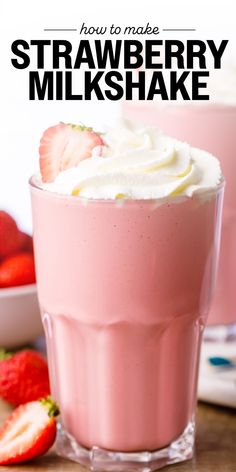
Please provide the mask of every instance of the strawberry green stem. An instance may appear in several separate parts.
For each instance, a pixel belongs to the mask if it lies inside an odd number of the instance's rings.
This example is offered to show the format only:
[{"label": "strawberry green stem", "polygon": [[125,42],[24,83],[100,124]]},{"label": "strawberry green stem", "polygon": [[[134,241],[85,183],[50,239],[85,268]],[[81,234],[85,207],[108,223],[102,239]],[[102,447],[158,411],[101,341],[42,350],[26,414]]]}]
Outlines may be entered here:
[{"label": "strawberry green stem", "polygon": [[55,417],[59,415],[60,413],[59,407],[58,406],[54,400],[53,400],[51,396],[49,396],[44,398],[43,398],[39,400],[42,405],[47,409],[48,415],[50,417]]},{"label": "strawberry green stem", "polygon": [[93,128],[91,127],[86,127],[86,126],[82,124],[78,125],[76,124],[68,123],[68,127],[69,126],[73,129],[77,131],[82,131],[80,132],[85,131],[92,132],[93,130]]},{"label": "strawberry green stem", "polygon": [[3,361],[12,357],[12,353],[11,352],[7,352],[5,349],[1,348],[0,349],[0,361]]}]

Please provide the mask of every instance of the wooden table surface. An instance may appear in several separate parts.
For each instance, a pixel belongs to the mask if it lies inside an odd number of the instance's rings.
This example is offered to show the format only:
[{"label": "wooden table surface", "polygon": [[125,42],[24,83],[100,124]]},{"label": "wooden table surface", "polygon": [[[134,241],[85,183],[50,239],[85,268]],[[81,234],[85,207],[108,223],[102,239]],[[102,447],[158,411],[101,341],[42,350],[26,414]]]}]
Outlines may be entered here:
[{"label": "wooden table surface", "polygon": [[[200,404],[198,407],[197,418],[197,432],[196,451],[194,459],[190,461],[165,468],[164,471],[177,472],[236,472],[236,411],[227,409]],[[63,459],[57,456],[53,448],[48,453],[48,454],[21,466],[0,467],[0,472],[33,472],[48,471],[52,472],[56,471],[67,472],[84,472],[87,470],[78,464]],[[10,411],[10,408],[4,402],[0,401],[0,424],[6,418]]]}]

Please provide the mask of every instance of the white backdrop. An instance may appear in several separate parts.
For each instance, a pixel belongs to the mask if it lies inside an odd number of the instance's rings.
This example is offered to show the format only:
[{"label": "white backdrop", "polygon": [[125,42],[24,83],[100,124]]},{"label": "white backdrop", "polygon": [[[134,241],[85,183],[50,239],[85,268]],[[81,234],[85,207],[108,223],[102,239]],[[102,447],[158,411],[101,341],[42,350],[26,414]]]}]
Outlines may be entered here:
[{"label": "white backdrop", "polygon": [[61,33],[45,33],[43,28],[78,28],[83,22],[99,26],[114,23],[121,25],[143,25],[148,22],[161,28],[197,28],[196,37],[205,32],[205,39],[211,39],[213,31],[222,39],[231,38],[232,47],[236,43],[234,29],[235,29],[234,0],[217,1],[213,0],[199,0],[195,1],[185,0],[147,0],[143,1],[135,0],[121,0],[117,2],[110,0],[76,0],[66,0],[62,2],[57,0],[0,0],[0,29],[1,41],[0,45],[1,59],[0,86],[0,134],[1,142],[0,165],[0,207],[8,210],[16,217],[21,227],[27,230],[31,229],[31,215],[29,195],[27,183],[28,178],[38,167],[38,145],[40,137],[44,129],[58,121],[73,122],[81,121],[89,125],[99,126],[104,123],[113,123],[120,112],[120,103],[104,102],[76,102],[36,101],[30,102],[27,98],[28,94],[27,85],[28,70],[18,71],[11,66],[11,43],[16,39],[58,39],[62,38],[74,42],[78,41],[78,33],[73,32]]}]

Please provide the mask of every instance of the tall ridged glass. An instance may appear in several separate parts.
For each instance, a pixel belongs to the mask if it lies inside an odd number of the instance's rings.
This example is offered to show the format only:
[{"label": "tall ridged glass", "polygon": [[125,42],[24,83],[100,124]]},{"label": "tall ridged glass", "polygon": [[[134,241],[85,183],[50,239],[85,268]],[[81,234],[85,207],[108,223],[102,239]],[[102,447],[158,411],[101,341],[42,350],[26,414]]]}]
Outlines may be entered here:
[{"label": "tall ridged glass", "polygon": [[196,393],[199,357],[202,334],[207,318],[215,284],[220,234],[223,182],[216,190],[188,198],[174,197],[169,203],[152,200],[91,200],[51,193],[36,186],[32,177],[31,186],[36,266],[39,300],[46,335],[52,393],[59,405],[61,412],[57,443],[58,454],[98,470],[119,471],[135,470],[145,472],[158,469],[166,465],[192,458],[194,449]]}]

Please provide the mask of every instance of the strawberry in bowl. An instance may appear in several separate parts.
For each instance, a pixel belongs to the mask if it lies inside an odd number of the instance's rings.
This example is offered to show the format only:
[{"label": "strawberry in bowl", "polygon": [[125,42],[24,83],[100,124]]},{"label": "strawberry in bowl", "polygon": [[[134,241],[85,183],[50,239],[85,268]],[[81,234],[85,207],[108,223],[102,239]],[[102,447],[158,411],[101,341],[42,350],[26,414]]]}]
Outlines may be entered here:
[{"label": "strawberry in bowl", "polygon": [[43,333],[40,315],[37,294],[32,237],[19,229],[14,219],[6,212],[0,209],[0,346],[5,348],[14,347],[29,343]]},{"label": "strawberry in bowl", "polygon": [[8,213],[4,211],[0,211],[0,260],[1,260],[12,254],[16,252],[20,249],[21,245],[21,235],[19,230],[15,221]]},{"label": "strawberry in bowl", "polygon": [[9,214],[4,211],[0,211],[0,289],[10,287],[32,284],[36,282],[35,274],[34,261],[32,238],[27,234],[19,230],[15,221]]}]

